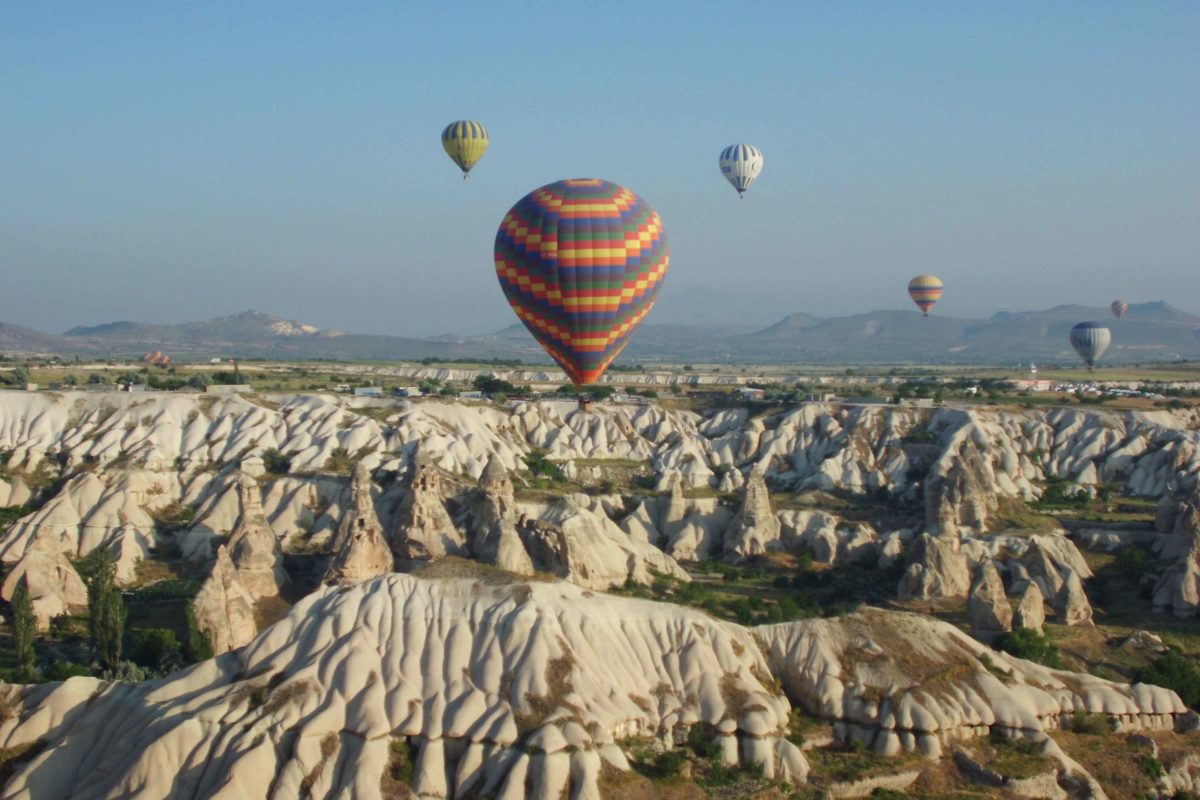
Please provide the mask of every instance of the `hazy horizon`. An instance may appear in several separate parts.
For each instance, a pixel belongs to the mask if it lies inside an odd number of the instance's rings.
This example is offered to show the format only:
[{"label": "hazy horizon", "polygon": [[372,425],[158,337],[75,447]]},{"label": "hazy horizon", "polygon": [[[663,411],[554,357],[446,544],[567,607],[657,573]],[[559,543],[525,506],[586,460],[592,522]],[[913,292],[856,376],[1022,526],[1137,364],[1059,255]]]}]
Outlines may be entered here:
[{"label": "hazy horizon", "polygon": [[[82,5],[13,8],[0,35],[0,88],[6,119],[0,130],[0,262],[6,278],[0,320],[54,333],[119,320],[162,323],[201,320],[251,308],[327,328],[406,336],[490,333],[515,322],[493,275],[492,240],[503,213],[527,191],[561,177],[596,176],[620,182],[642,195],[663,216],[673,256],[659,308],[690,292],[728,292],[747,316],[761,301],[761,328],[794,311],[829,316],[908,307],[904,287],[912,274],[935,271],[948,285],[935,314],[983,318],[997,312],[1165,299],[1186,312],[1200,311],[1196,256],[1200,249],[1200,110],[1195,102],[1200,5],[1181,3],[1148,7],[1021,3],[984,8],[930,4],[803,7],[759,5],[670,7],[628,3],[578,9],[539,4],[462,10],[447,6],[327,10],[317,5],[141,7],[134,12]],[[463,116],[487,124],[493,144],[466,184],[440,148],[441,127]],[[716,169],[719,149],[738,141],[756,144],[767,158],[763,175],[741,202]]]}]

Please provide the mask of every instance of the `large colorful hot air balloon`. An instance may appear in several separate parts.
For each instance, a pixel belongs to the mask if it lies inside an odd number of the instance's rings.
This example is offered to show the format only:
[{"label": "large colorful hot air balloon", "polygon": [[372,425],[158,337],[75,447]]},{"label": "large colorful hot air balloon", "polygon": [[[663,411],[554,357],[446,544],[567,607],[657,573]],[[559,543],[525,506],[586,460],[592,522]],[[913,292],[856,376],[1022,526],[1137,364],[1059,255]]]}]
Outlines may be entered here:
[{"label": "large colorful hot air balloon", "polygon": [[922,312],[924,316],[928,316],[930,310],[941,297],[943,293],[943,282],[936,276],[929,274],[924,274],[913,278],[909,283],[908,288],[909,295]]},{"label": "large colorful hot air balloon", "polygon": [[1069,334],[1069,341],[1074,349],[1090,368],[1094,368],[1094,362],[1101,357],[1111,343],[1111,331],[1100,322],[1088,321],[1079,323],[1072,328]]},{"label": "large colorful hot air balloon", "polygon": [[667,239],[660,218],[652,208],[627,188],[598,179],[571,179],[548,184],[526,195],[506,213],[495,238],[494,259],[498,279],[509,303],[530,332],[564,370],[576,387],[596,382],[625,345],[634,329],[650,311],[669,266]]},{"label": "large colorful hot air balloon", "polygon": [[1129,305],[1126,301],[1120,300],[1115,300],[1110,307],[1113,314],[1119,321],[1124,318],[1128,311]]},{"label": "large colorful hot air balloon", "polygon": [[735,144],[727,147],[723,150],[719,158],[719,165],[722,173],[738,192],[740,197],[744,197],[745,192],[759,175],[762,171],[764,160],[762,153],[752,145],[744,144]]},{"label": "large colorful hot air balloon", "polygon": [[480,123],[467,120],[461,120],[450,123],[442,132],[442,144],[446,152],[462,171],[465,181],[469,176],[469,171],[482,157],[488,148],[489,140],[486,128]]}]

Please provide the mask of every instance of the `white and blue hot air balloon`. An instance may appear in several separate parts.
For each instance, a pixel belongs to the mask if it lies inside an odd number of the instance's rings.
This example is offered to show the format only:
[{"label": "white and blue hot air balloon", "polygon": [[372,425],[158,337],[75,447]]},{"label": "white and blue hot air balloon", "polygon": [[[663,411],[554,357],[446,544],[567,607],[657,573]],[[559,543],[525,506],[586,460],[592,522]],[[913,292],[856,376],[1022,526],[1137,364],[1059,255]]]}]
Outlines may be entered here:
[{"label": "white and blue hot air balloon", "polygon": [[734,144],[725,148],[721,153],[719,160],[719,165],[722,173],[738,192],[741,197],[762,172],[764,159],[761,151],[749,144]]}]

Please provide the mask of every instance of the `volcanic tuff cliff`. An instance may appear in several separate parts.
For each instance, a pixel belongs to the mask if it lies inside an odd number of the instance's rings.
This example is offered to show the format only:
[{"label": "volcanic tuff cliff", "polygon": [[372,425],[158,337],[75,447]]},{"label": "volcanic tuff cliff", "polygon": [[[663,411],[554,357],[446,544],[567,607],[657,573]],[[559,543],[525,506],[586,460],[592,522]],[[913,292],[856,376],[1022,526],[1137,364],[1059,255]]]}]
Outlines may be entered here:
[{"label": "volcanic tuff cliff", "polygon": [[[969,542],[990,526],[1001,498],[1035,498],[1047,478],[1065,478],[1084,492],[1099,482],[1117,482],[1132,494],[1160,496],[1169,484],[1190,492],[1200,471],[1200,441],[1195,413],[1038,411],[842,407],[808,404],[754,419],[745,409],[729,408],[704,415],[652,406],[600,406],[585,414],[566,403],[517,403],[508,408],[433,402],[358,405],[324,396],[252,398],[185,395],[0,392],[0,451],[7,453],[0,489],[14,504],[30,497],[29,482],[63,477],[61,487],[0,537],[0,561],[12,565],[33,549],[81,556],[104,544],[117,555],[119,581],[132,581],[135,564],[154,547],[158,516],[184,505],[196,513],[178,540],[186,557],[208,560],[242,515],[238,475],[264,451],[278,449],[291,460],[288,474],[258,474],[263,519],[280,542],[328,547],[350,502],[346,478],[324,468],[350,457],[381,481],[372,501],[392,548],[405,559],[485,550],[494,559],[501,530],[511,564],[524,562],[512,549],[518,539],[541,554],[542,567],[564,574],[598,574],[596,587],[631,576],[652,560],[655,569],[674,570],[656,554],[661,549],[678,559],[701,559],[724,552],[734,557],[801,545],[832,562],[864,547],[890,553],[913,533],[845,524],[832,513],[789,508],[773,511],[765,489],[888,494],[925,505],[928,532]],[[579,477],[603,475],[606,461],[642,462],[668,495],[602,499],[567,493],[554,500],[518,497],[488,513],[453,517],[446,501],[460,508],[488,463],[525,483],[525,458],[537,451]],[[590,554],[563,548],[554,529],[585,524],[595,545],[614,549],[608,565],[576,569]],[[728,489],[745,484],[749,475],[749,500],[736,515],[714,498],[684,496],[695,488]],[[618,550],[631,567],[615,568]],[[486,536],[471,525],[495,529]]]},{"label": "volcanic tuff cliff", "polygon": [[[140,561],[168,543],[209,576],[193,606],[219,657],[153,684],[109,684],[77,677],[59,685],[5,689],[11,714],[0,721],[0,747],[19,750],[37,740],[46,746],[19,766],[0,797],[379,796],[397,751],[413,755],[413,791],[422,796],[597,797],[603,774],[630,766],[616,739],[637,734],[676,744],[697,724],[726,762],[761,763],[766,774],[797,785],[809,774],[808,760],[788,739],[789,713],[797,709],[880,752],[943,753],[952,741],[995,731],[1037,739],[1067,774],[1079,768],[1044,736],[1076,710],[1108,714],[1127,730],[1187,727],[1189,718],[1174,693],[1049,669],[993,652],[944,622],[883,610],[748,629],[685,608],[594,593],[612,586],[691,578],[680,564],[714,557],[736,562],[777,551],[808,552],[818,564],[869,563],[903,575],[894,589],[901,598],[966,601],[975,632],[988,639],[1011,625],[1039,627],[1049,603],[1061,624],[1088,624],[1093,613],[1081,585],[1092,571],[1065,531],[994,531],[1008,503],[1038,497],[1048,479],[1065,478],[1070,491],[1090,492],[1103,481],[1162,501],[1159,532],[1140,532],[1176,568],[1164,574],[1157,602],[1181,615],[1194,614],[1200,419],[1194,414],[804,405],[757,417],[736,406],[706,413],[601,405],[585,413],[566,403],[518,403],[505,407],[435,402],[367,402],[321,396],[238,397],[2,392],[0,396],[0,502],[37,505],[0,535],[0,558],[12,576],[36,571],[35,611],[42,624],[85,598],[69,560],[107,546],[116,556],[118,582],[134,583]],[[839,512],[839,496],[894,500],[909,511],[904,526]],[[313,590],[273,626],[261,615],[260,598]],[[320,559],[308,588],[288,581],[284,552]],[[1083,530],[1075,535],[1103,543],[1115,533]],[[444,560],[449,553],[501,568]],[[571,480],[548,479],[554,465]]]},{"label": "volcanic tuff cliff", "polygon": [[1045,737],[1076,709],[1110,714],[1126,730],[1170,730],[1188,719],[1175,693],[1147,685],[1126,686],[993,654],[947,624],[896,612],[868,611],[846,617],[746,629],[690,609],[602,595],[562,582],[511,583],[483,573],[474,579],[424,578],[394,574],[346,589],[322,589],[245,647],[159,682],[115,685],[84,677],[44,686],[4,690],[9,716],[0,723],[0,745],[11,750],[45,742],[0,792],[0,798],[325,797],[380,798],[395,744],[412,754],[411,792],[424,797],[598,798],[603,770],[630,768],[618,739],[641,735],[674,745],[697,727],[727,763],[760,764],[764,776],[796,785],[805,782],[810,764],[787,736],[791,709],[797,706],[883,754],[917,749],[935,757],[947,741],[995,730],[1038,740],[1069,770],[1074,764]]}]

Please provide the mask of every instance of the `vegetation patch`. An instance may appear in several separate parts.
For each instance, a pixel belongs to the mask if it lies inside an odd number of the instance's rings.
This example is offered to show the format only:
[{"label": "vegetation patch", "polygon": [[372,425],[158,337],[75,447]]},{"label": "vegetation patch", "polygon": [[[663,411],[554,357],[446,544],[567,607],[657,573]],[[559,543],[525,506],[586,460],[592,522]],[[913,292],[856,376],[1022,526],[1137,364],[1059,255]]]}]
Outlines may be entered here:
[{"label": "vegetation patch", "polygon": [[405,800],[414,796],[411,786],[414,778],[415,752],[405,736],[390,740],[388,764],[381,777],[381,796],[387,800]]},{"label": "vegetation patch", "polygon": [[1136,671],[1135,681],[1152,684],[1168,688],[1176,692],[1184,703],[1194,709],[1200,709],[1200,668],[1194,658],[1189,657],[1176,648],[1172,648],[1148,667]]},{"label": "vegetation patch", "polygon": [[854,781],[870,777],[899,773],[920,763],[920,754],[906,754],[890,757],[880,755],[868,750],[864,744],[856,739],[847,744],[807,750],[805,754],[811,768],[810,779],[819,779],[824,783]]},{"label": "vegetation patch", "polygon": [[995,648],[1015,656],[1054,668],[1064,668],[1058,647],[1047,636],[1029,628],[1020,628],[1003,634],[995,640]]}]

